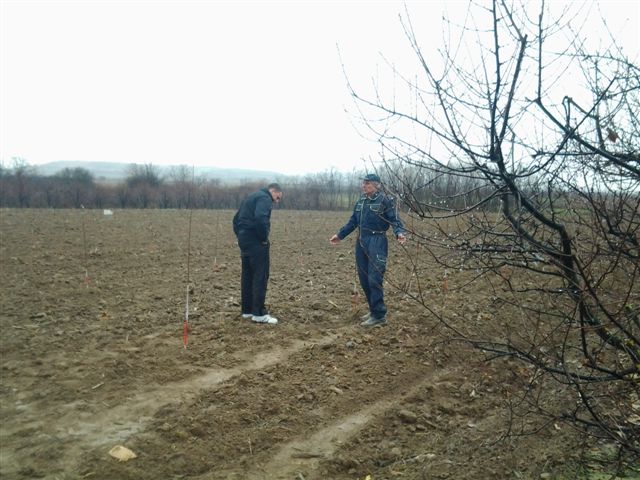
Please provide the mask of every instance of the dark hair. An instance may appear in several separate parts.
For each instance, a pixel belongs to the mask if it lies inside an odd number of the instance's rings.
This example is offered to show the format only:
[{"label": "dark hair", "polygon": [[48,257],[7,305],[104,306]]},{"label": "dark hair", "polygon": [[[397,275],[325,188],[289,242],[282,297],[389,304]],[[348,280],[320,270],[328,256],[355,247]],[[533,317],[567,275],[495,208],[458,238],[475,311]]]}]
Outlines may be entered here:
[{"label": "dark hair", "polygon": [[268,191],[270,189],[272,189],[277,192],[282,192],[282,190],[279,184],[277,183],[270,183],[267,187]]}]

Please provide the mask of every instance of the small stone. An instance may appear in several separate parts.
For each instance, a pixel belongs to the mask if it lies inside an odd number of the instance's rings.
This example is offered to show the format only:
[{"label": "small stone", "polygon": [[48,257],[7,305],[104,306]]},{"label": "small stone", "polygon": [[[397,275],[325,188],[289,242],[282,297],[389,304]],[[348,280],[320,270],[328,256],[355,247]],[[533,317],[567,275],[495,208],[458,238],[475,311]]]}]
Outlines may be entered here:
[{"label": "small stone", "polygon": [[127,448],[121,445],[116,445],[109,451],[109,455],[121,462],[125,462],[132,459],[136,458],[138,456],[134,452]]},{"label": "small stone", "polygon": [[406,423],[416,423],[418,418],[416,414],[408,410],[403,409],[398,412],[398,415],[403,422]]}]

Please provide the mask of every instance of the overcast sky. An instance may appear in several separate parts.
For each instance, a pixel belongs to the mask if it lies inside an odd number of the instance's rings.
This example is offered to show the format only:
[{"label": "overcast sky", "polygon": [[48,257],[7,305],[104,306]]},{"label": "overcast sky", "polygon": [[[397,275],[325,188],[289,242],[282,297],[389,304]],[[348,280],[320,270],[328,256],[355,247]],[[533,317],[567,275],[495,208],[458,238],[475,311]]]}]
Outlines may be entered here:
[{"label": "overcast sky", "polygon": [[[380,51],[393,60],[412,56],[397,18],[404,8],[401,1],[291,1],[287,2],[115,0],[0,0],[0,160],[8,167],[15,156],[35,165],[58,160],[105,161],[197,165],[272,170],[287,174],[323,171],[333,166],[343,171],[363,167],[363,159],[375,158],[375,144],[360,137],[345,109],[351,107],[337,48],[352,80],[364,83],[376,73]],[[635,0],[600,1],[607,20],[626,47],[639,51],[639,3]],[[414,26],[418,25],[427,42],[436,44],[440,37],[443,0],[433,1],[407,2]],[[466,1],[448,1],[448,15],[458,15],[466,9]]]}]

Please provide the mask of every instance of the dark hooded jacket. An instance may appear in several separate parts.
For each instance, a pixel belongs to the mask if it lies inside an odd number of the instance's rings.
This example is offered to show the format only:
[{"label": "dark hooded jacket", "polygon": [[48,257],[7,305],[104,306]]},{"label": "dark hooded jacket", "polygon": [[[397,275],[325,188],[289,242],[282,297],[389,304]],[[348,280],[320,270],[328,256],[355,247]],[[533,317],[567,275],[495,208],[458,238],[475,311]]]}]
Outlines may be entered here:
[{"label": "dark hooded jacket", "polygon": [[233,219],[233,229],[241,245],[248,243],[267,243],[270,230],[270,220],[273,202],[270,192],[265,187],[247,196],[243,201],[239,209]]}]

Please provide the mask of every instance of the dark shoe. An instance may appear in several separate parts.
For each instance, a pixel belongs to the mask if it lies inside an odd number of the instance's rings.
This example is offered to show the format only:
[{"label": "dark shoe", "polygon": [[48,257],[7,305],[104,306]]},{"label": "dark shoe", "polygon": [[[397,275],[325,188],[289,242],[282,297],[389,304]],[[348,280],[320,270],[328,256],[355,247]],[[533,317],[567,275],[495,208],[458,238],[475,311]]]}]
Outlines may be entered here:
[{"label": "dark shoe", "polygon": [[385,317],[379,318],[374,318],[372,315],[369,319],[364,322],[361,323],[362,326],[367,327],[385,326],[387,324],[386,319]]},{"label": "dark shoe", "polygon": [[371,317],[371,313],[367,313],[366,315],[361,316],[361,321],[363,322],[360,324],[364,324],[364,322],[368,321]]}]

